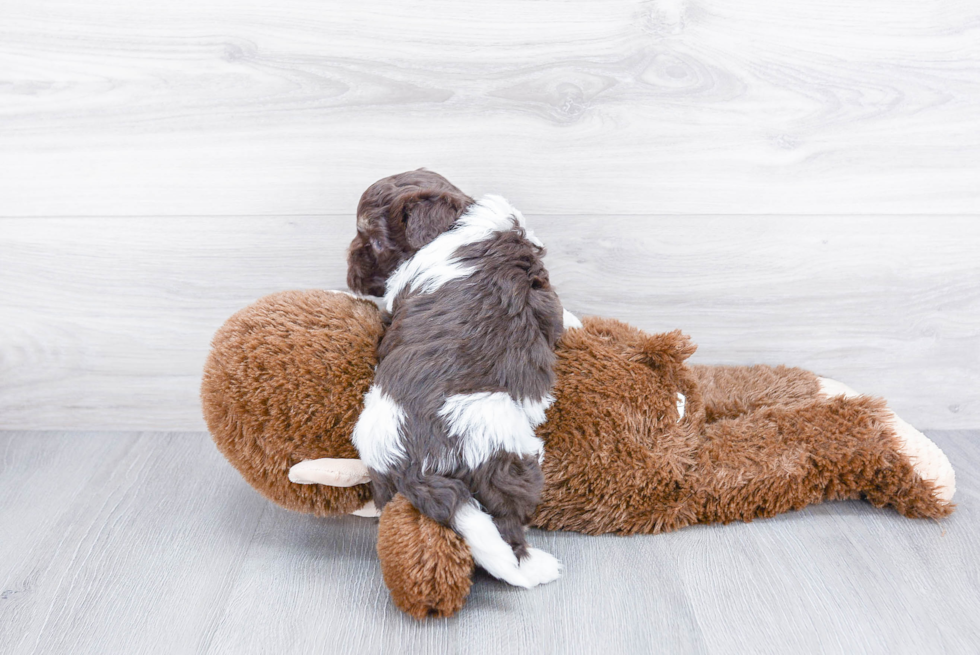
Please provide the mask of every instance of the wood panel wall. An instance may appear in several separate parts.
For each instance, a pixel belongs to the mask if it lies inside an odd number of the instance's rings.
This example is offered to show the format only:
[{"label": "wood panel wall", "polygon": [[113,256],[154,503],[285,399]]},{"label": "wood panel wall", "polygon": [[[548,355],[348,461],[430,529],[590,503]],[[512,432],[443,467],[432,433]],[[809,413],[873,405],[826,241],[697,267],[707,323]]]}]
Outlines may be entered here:
[{"label": "wood panel wall", "polygon": [[618,317],[650,330],[685,328],[700,345],[699,362],[796,364],[886,396],[904,417],[923,428],[977,427],[980,415],[980,6],[971,2],[905,0],[811,3],[751,0],[458,3],[199,0],[87,3],[8,0],[0,7],[0,428],[202,430],[196,387],[210,337],[226,316],[265,293],[288,288],[343,288],[343,250],[353,233],[353,209],[360,192],[377,177],[422,165],[440,171],[472,194],[500,191],[522,209],[548,244],[551,273],[570,309]]}]

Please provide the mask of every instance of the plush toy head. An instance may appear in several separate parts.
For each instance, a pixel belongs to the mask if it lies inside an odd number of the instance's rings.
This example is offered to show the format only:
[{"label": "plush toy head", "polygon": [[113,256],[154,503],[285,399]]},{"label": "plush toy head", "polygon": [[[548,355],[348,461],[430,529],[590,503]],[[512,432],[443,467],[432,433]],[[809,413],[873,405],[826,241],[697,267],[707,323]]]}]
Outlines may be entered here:
[{"label": "plush toy head", "polygon": [[357,466],[350,470],[350,478],[342,481],[343,463],[337,474],[338,482],[354,486],[297,485],[287,477],[291,467],[303,461],[330,458],[354,460],[359,455],[349,440],[377,365],[376,348],[383,332],[379,310],[372,302],[339,292],[297,291],[274,294],[232,316],[217,333],[203,373],[202,400],[205,419],[219,449],[251,485],[272,501],[290,509],[326,516],[352,513],[362,509],[371,499],[371,493]]},{"label": "plush toy head", "polygon": [[348,287],[359,293],[377,296],[384,296],[385,282],[391,273],[418,250],[447,230],[474,201],[442,176],[430,171],[420,169],[391,176],[374,183],[363,194],[357,207],[357,233],[348,250]]}]

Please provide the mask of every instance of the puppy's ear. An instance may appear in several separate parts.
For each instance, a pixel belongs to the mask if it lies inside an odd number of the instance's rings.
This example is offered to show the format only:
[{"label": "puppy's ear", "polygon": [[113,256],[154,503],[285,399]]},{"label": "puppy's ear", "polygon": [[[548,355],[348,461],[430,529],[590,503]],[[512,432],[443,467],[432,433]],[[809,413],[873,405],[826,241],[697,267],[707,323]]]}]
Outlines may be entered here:
[{"label": "puppy's ear", "polygon": [[421,248],[451,227],[458,217],[462,215],[472,201],[465,195],[444,191],[418,189],[407,191],[391,205],[391,220],[402,222],[406,240],[409,246],[416,250]]}]

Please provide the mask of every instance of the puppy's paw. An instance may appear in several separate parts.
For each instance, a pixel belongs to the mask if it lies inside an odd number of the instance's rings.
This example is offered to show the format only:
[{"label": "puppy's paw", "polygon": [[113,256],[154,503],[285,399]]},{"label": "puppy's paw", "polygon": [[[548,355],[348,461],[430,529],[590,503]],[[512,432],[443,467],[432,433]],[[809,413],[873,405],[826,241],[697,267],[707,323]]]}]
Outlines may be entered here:
[{"label": "puppy's paw", "polygon": [[529,548],[527,556],[522,559],[519,566],[521,572],[533,586],[549,583],[559,578],[561,573],[562,565],[555,557],[546,552],[539,549]]},{"label": "puppy's paw", "polygon": [[522,568],[513,552],[506,554],[502,551],[489,556],[482,552],[480,558],[474,557],[476,563],[494,577],[511,585],[529,589],[539,584],[530,578],[527,571]]}]

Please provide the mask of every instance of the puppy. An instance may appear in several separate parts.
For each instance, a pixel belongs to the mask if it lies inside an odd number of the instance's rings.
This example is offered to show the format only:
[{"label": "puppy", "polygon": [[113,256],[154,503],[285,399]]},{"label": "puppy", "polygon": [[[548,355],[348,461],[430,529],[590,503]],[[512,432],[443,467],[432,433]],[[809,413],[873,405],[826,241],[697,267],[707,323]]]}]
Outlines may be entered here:
[{"label": "puppy", "polygon": [[352,440],[370,473],[375,503],[380,508],[400,492],[422,513],[441,523],[451,525],[467,540],[476,562],[494,576],[525,588],[557,578],[561,566],[551,555],[528,547],[523,529],[538,504],[543,483],[540,465],[544,446],[534,433],[552,400],[554,348],[563,331],[563,310],[542,263],[543,245],[525,228],[522,214],[497,195],[475,201],[439,175],[422,169],[381,179],[364,192],[357,209],[357,234],[349,249],[348,285],[360,294],[383,295],[388,326],[379,347],[379,363]]}]

